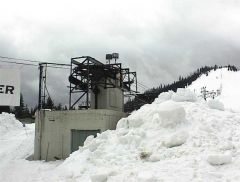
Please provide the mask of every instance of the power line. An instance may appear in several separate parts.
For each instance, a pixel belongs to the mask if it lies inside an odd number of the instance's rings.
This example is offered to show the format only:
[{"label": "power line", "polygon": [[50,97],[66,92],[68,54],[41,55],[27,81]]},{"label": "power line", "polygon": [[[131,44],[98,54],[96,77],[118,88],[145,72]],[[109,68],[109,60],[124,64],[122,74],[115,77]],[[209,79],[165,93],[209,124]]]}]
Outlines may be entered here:
[{"label": "power line", "polygon": [[149,90],[150,88],[146,86],[145,86],[142,84],[138,82],[136,83],[138,84],[134,83],[133,84],[135,87],[136,85],[141,88],[145,90]]},{"label": "power line", "polygon": [[37,66],[38,68],[38,65],[29,63],[23,63],[12,61],[8,61],[0,60],[0,62],[8,63],[15,64],[23,65],[30,66]]},{"label": "power line", "polygon": [[139,97],[136,97],[134,98],[146,104],[150,104],[149,103],[143,100],[138,98]]},{"label": "power line", "polygon": [[[54,65],[58,65],[56,66],[47,66],[50,67],[55,68],[59,68],[67,66],[70,66],[70,64],[65,64],[50,62],[37,61],[28,59],[17,58],[4,56],[0,56],[0,58],[4,59],[13,60],[17,60],[25,62],[37,63],[42,64],[47,63],[45,64]],[[10,63],[19,64],[33,66],[38,66],[38,65],[27,63],[22,63],[14,61],[8,61],[0,60],[2,62]]]},{"label": "power line", "polygon": [[[29,63],[25,63],[13,61],[9,61],[1,60],[0,58],[0,63],[1,62],[13,64],[15,64],[29,66],[34,66],[38,67],[40,65]],[[64,64],[60,64],[56,63],[57,66],[50,66],[56,64],[54,63],[45,63],[47,64],[51,64],[46,66],[52,68],[66,69],[70,69],[68,68],[63,67],[65,66],[69,66],[71,65]],[[41,64],[42,63],[44,62],[37,62]],[[0,56],[1,59],[2,56]],[[15,59],[18,60],[20,59]],[[21,61],[23,61],[22,59]]]},{"label": "power line", "polygon": [[[137,83],[137,87],[138,86],[144,89],[151,89],[138,81]],[[132,83],[135,84],[136,86],[136,83]]]},{"label": "power line", "polygon": [[133,86],[137,86],[136,85],[141,88],[145,90],[148,89],[138,84],[134,83],[133,82]]},{"label": "power line", "polygon": [[138,81],[138,84],[143,86],[144,87],[148,89],[151,89],[149,87],[145,85]]},{"label": "power line", "polygon": [[28,59],[16,58],[4,56],[0,56],[0,58],[8,59],[13,60],[17,60],[29,62],[38,63],[42,63],[40,61],[36,61]]}]

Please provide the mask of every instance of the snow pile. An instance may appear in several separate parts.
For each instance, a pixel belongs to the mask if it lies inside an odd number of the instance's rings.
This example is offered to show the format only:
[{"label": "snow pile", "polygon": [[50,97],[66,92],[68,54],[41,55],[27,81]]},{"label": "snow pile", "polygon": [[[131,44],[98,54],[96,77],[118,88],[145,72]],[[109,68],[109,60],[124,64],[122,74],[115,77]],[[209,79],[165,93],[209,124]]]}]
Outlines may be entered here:
[{"label": "snow pile", "polygon": [[180,131],[180,132],[175,133],[167,138],[165,142],[164,143],[165,146],[168,147],[172,147],[179,146],[185,143],[188,137],[188,133],[184,131]]},{"label": "snow pile", "polygon": [[231,153],[227,152],[229,153],[221,154],[211,154],[207,157],[207,161],[212,165],[220,165],[227,164],[232,162],[232,157]]},{"label": "snow pile", "polygon": [[191,102],[195,102],[197,99],[196,95],[194,93],[187,89],[186,89],[181,88],[177,89],[176,95],[175,93],[172,97],[172,100],[179,102],[187,101]]},{"label": "snow pile", "polygon": [[15,131],[23,128],[23,127],[22,123],[17,120],[13,114],[3,113],[1,114],[0,115],[0,134],[3,135],[4,135],[12,131]]},{"label": "snow pile", "polygon": [[136,179],[136,181],[147,182],[157,182],[158,180],[151,171],[144,171],[140,173],[139,173]]},{"label": "snow pile", "polygon": [[178,88],[176,93],[172,91],[162,93],[158,96],[159,97],[155,99],[154,103],[160,103],[168,100],[172,100],[178,102],[193,102],[197,101],[197,97],[196,94],[195,94],[189,89]]},{"label": "snow pile", "polygon": [[108,174],[106,173],[107,174],[101,173],[99,174],[95,174],[91,176],[91,181],[94,182],[106,182],[107,180]]},{"label": "snow pile", "polygon": [[172,97],[175,93],[172,91],[168,91],[170,92],[165,92],[160,94],[158,97],[159,98],[156,98],[154,102],[155,104],[159,104],[165,101],[170,100],[171,100]]},{"label": "snow pile", "polygon": [[0,182],[12,182],[19,181],[17,182],[36,181],[50,181],[42,178],[47,178],[52,169],[56,168],[56,167],[59,162],[51,163],[45,163],[41,161],[29,161],[25,159],[28,158],[33,154],[34,134],[34,124],[26,124],[24,128],[22,123],[17,120],[13,114],[2,113],[0,116]]},{"label": "snow pile", "polygon": [[[138,110],[134,112],[128,117],[120,120],[115,131],[106,131],[100,134],[95,138],[89,136],[82,147],[65,160],[63,164],[59,166],[51,177],[51,180],[68,181],[74,180],[79,181],[92,181],[96,182],[109,181],[217,181],[215,180],[224,181],[231,179],[240,180],[240,174],[237,173],[237,161],[240,162],[240,144],[239,140],[240,134],[240,114],[222,110],[210,108],[207,103],[197,99],[192,92],[186,89],[179,89],[177,93],[171,92],[161,94],[154,103],[145,105]],[[219,176],[218,170],[225,171]],[[213,168],[220,165],[221,169]]]},{"label": "snow pile", "polygon": [[223,111],[224,110],[224,106],[223,103],[216,99],[210,99],[208,102],[208,106],[213,109],[222,110]]},{"label": "snow pile", "polygon": [[156,127],[174,127],[178,124],[185,121],[185,112],[184,108],[172,101],[167,101],[157,105],[153,104],[151,105],[147,105],[143,106],[140,110],[131,115],[127,118],[125,118],[119,121],[117,127],[119,129],[123,128],[126,129],[133,127],[140,127],[140,126],[149,128]]}]

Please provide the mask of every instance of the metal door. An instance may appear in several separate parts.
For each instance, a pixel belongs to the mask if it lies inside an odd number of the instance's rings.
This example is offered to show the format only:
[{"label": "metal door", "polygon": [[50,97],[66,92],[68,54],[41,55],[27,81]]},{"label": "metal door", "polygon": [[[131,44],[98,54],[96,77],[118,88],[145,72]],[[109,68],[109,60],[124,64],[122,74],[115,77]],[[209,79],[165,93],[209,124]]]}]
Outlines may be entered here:
[{"label": "metal door", "polygon": [[97,133],[100,133],[100,130],[78,130],[72,129],[71,132],[71,153],[79,149],[79,146],[83,146],[84,142],[88,136],[93,135],[95,138],[97,135]]}]

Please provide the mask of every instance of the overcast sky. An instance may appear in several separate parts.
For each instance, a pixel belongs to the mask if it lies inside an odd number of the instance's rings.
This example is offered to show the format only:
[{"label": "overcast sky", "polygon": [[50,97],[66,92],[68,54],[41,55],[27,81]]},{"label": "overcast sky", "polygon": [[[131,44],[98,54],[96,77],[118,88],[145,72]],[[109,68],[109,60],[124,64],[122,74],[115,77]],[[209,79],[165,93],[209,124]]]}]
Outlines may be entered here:
[{"label": "overcast sky", "polygon": [[[120,61],[126,66],[137,72],[139,81],[149,87],[157,86],[162,83],[168,83],[178,79],[179,75],[186,75],[204,65],[221,65],[234,64],[240,67],[240,1],[236,0],[125,0],[69,0],[65,1],[55,0],[27,0],[15,1],[10,0],[1,2],[0,11],[0,56],[16,57],[44,61],[64,63],[70,63],[70,57],[89,55],[105,63],[105,54],[115,52],[120,53]],[[38,81],[38,68],[28,68],[20,65],[22,72],[22,90],[26,102],[30,105],[37,103]],[[49,70],[49,80],[51,94],[57,96],[61,95],[61,99],[69,97],[66,88],[67,84],[68,71]],[[1,67],[6,67],[7,63],[0,63]]]}]

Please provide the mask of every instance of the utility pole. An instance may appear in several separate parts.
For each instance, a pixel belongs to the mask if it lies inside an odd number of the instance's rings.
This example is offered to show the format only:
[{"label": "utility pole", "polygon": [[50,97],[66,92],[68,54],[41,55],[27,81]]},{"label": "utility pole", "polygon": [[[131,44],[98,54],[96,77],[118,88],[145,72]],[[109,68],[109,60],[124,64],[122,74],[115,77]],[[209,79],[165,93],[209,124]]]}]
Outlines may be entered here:
[{"label": "utility pole", "polygon": [[42,79],[43,69],[43,65],[41,64],[39,64],[39,95],[38,104],[38,108],[39,110],[42,109],[42,101],[41,103],[42,97]]}]

